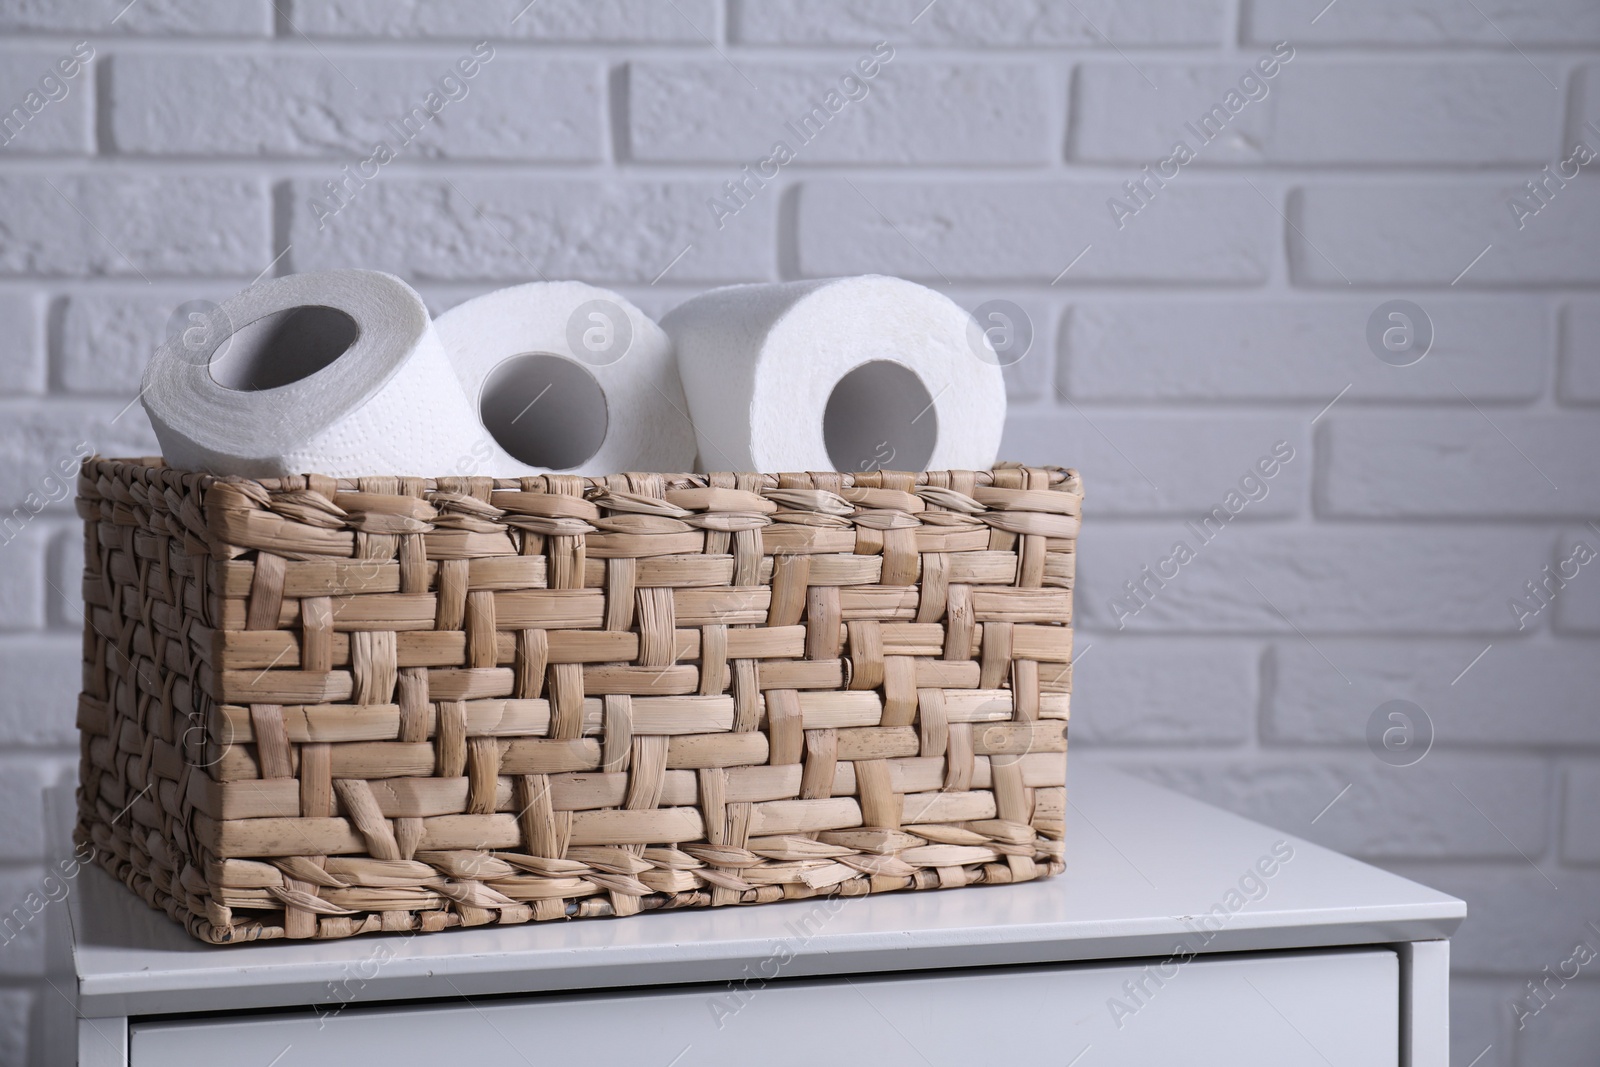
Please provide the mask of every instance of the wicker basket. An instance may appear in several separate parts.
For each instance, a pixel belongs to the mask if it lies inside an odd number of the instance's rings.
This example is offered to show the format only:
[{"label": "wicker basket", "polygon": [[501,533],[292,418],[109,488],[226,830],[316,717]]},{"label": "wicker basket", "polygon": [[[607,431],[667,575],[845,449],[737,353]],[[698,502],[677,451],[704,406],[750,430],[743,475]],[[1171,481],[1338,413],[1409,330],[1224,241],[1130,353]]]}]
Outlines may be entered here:
[{"label": "wicker basket", "polygon": [[551,476],[522,479],[221,479],[138,461],[91,458],[83,466],[77,507],[85,522],[85,657],[78,837],[116,877],[209,943],[407,931],[1034,879],[1061,871],[1072,589],[1081,492],[1075,471],[1005,467],[989,472]]}]

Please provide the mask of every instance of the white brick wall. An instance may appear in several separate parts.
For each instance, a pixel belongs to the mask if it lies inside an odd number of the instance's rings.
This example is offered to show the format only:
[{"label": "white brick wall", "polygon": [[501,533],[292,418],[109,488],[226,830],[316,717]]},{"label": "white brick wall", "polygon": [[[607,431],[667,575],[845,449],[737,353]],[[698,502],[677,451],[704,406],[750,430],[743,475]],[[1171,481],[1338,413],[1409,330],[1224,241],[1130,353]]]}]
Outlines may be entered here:
[{"label": "white brick wall", "polygon": [[1266,282],[1276,255],[1282,223],[1270,204],[1246,186],[1201,175],[1171,186],[1118,230],[1106,205],[1109,195],[1117,193],[1120,174],[1091,181],[1062,169],[1068,180],[1022,173],[1019,180],[997,180],[989,176],[941,175],[939,180],[842,181],[827,176],[807,181],[800,188],[795,238],[799,272],[819,276],[880,271],[936,283],[948,279],[1046,287],[1064,271],[1076,282],[1241,284]]},{"label": "white brick wall", "polygon": [[[1061,340],[1060,389],[1067,395],[1083,401],[1279,401],[1321,405],[1349,386],[1343,401],[1459,401],[1462,393],[1475,401],[1533,401],[1543,394],[1549,371],[1543,354],[1552,347],[1548,302],[1535,297],[1426,296],[1426,305],[1451,325],[1434,339],[1431,355],[1413,366],[1396,368],[1376,360],[1365,343],[1365,325],[1376,303],[1370,296],[1235,297],[1206,294],[1181,303],[1172,297],[1117,299],[1092,294],[1093,300],[1073,303]],[[1600,390],[1600,372],[1595,361],[1572,359],[1573,373],[1596,375],[1592,385],[1572,379],[1572,391]],[[1600,310],[1598,306],[1591,324],[1573,319],[1574,329],[1594,328],[1600,345]]]},{"label": "white brick wall", "polygon": [[794,146],[800,164],[850,163],[966,166],[975,158],[997,165],[1044,165],[1050,161],[1054,147],[1042,134],[1055,110],[1059,87],[1048,69],[1028,62],[945,63],[895,57],[868,81],[856,71],[856,61],[872,54],[865,50],[803,65],[762,61],[741,63],[737,69],[717,59],[706,61],[646,61],[630,66],[628,147],[632,158],[642,162],[725,163],[737,166],[770,156],[774,140],[796,140],[784,123],[796,124],[848,75],[856,79],[850,93],[861,98],[848,104],[819,131],[813,143]]},{"label": "white brick wall", "polygon": [[1255,59],[1272,54],[1267,49],[1226,62],[1190,63],[1154,62],[1136,68],[1114,60],[1079,64],[1075,86],[1074,158],[1087,162],[1145,162],[1168,155],[1187,122],[1196,122],[1247,74],[1256,73],[1252,101],[1227,128],[1227,134],[1198,154],[1196,165],[1234,164],[1417,165],[1525,163],[1537,170],[1562,118],[1547,108],[1549,91],[1518,59],[1405,66],[1388,61],[1328,62],[1298,54],[1268,80],[1253,71]]},{"label": "white brick wall", "polygon": [[8,231],[0,252],[0,279],[124,277],[152,281],[157,277],[240,275],[245,282],[271,260],[271,213],[265,183],[254,177],[226,175],[92,170],[71,169],[63,158],[45,170],[17,168],[0,179],[0,203],[5,204]]},{"label": "white brick wall", "polygon": [[[203,55],[158,51],[112,57],[109,66],[113,90],[107,118],[113,149],[131,156],[218,156],[349,159],[351,147],[403,136],[394,129],[447,74],[460,83],[438,121],[415,127],[420,132],[399,158],[426,160],[514,160],[552,162],[595,162],[603,158],[603,63],[506,54],[480,64],[465,47],[452,54],[393,58],[330,45],[321,52],[288,57],[267,53]],[[465,57],[475,75],[462,80],[454,64]]]},{"label": "white brick wall", "polygon": [[[259,274],[362,265],[408,276],[437,312],[488,288],[546,275],[616,286],[656,315],[710,283],[876,271],[918,278],[971,307],[996,297],[1017,302],[1033,321],[1033,349],[1006,373],[1013,406],[1008,457],[1079,465],[1088,482],[1075,739],[1142,773],[1467,897],[1472,909],[1456,947],[1454,1064],[1496,1067],[1592,1064],[1600,984],[1593,966],[1518,1030],[1512,1003],[1600,922],[1600,560],[1583,567],[1543,606],[1526,593],[1582,541],[1600,551],[1600,160],[1549,180],[1579,139],[1600,150],[1600,7],[1591,0],[1076,0],[500,0],[478,4],[384,0],[13,0],[0,6],[0,122],[16,108],[0,160],[0,805],[0,912],[39,883],[38,784],[73,768],[80,542],[71,508],[50,475],[82,443],[120,454],[155,448],[133,396],[146,354],[182,303],[232,293]],[[895,55],[778,174],[721,224],[708,205],[881,40]],[[480,40],[495,51],[456,99],[330,216],[327,192]],[[0,1063],[21,1062],[43,989],[37,931],[0,948]],[[1416,767],[1385,766],[1363,740],[1374,709],[1393,698],[1415,701],[1432,719],[1434,747]],[[1432,324],[1432,349],[1412,367],[1382,363],[1368,346],[1369,317],[1391,299],[1419,304]],[[1188,131],[1282,40],[1295,52],[1207,144]],[[1295,454],[1208,544],[1188,524],[1219,506],[1280,440]],[[59,90],[27,99],[81,40],[95,57]],[[1182,539],[1195,553],[1163,586],[1148,576]],[[1180,137],[1196,158],[1161,177]]]},{"label": "white brick wall", "polygon": [[[1439,174],[1359,184],[1343,180],[1310,182],[1292,196],[1289,247],[1290,271],[1295,281],[1309,286],[1394,285],[1512,289],[1530,286],[1579,286],[1600,284],[1600,257],[1593,252],[1600,237],[1600,185],[1591,174],[1580,174],[1521,226],[1507,204],[1511,196],[1523,194],[1523,183],[1541,177],[1538,167],[1513,167],[1505,177],[1446,180]],[[1591,147],[1600,149],[1600,139],[1590,132]]]}]

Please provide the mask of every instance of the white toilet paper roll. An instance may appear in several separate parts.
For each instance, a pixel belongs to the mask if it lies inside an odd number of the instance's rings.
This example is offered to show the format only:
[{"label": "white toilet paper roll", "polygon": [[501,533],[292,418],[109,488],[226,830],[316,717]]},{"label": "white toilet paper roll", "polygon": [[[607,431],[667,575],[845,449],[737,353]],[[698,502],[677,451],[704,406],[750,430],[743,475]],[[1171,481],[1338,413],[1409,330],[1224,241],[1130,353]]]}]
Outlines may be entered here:
[{"label": "white toilet paper roll", "polygon": [[489,293],[454,307],[436,320],[436,329],[482,425],[499,445],[483,472],[499,477],[515,477],[557,471],[590,475],[635,471],[683,472],[693,468],[695,439],[668,337],[657,324],[616,293],[577,281],[527,283]]},{"label": "white toilet paper roll", "polygon": [[341,270],[285,276],[250,288],[226,300],[159,348],[147,368],[141,396],[169,466],[251,478],[317,473],[333,476],[473,474],[493,451],[468,404],[418,294],[399,278],[376,271]]},{"label": "white toilet paper roll", "polygon": [[661,323],[675,343],[682,380],[698,436],[701,469],[758,471],[987,469],[995,462],[1007,407],[1002,373],[992,347],[967,313],[944,295],[908,281],[882,275],[825,280],[726,287],[691,299],[668,314]]}]

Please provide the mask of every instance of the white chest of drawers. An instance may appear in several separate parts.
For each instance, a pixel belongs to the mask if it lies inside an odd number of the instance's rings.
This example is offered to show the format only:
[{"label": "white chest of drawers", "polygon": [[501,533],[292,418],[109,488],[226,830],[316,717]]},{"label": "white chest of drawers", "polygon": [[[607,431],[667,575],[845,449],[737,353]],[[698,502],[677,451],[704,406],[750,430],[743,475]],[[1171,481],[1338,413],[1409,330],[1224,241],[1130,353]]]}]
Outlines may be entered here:
[{"label": "white chest of drawers", "polygon": [[1314,845],[1075,758],[1071,775],[1066,874],[1040,883],[770,905],[401,937],[207,948],[94,869],[80,874],[65,905],[52,908],[59,1052],[83,1065],[133,1067],[495,1063],[672,1065],[864,1063],[890,1065],[1238,1064],[1447,1067],[1448,937],[1465,914],[1464,903]]}]

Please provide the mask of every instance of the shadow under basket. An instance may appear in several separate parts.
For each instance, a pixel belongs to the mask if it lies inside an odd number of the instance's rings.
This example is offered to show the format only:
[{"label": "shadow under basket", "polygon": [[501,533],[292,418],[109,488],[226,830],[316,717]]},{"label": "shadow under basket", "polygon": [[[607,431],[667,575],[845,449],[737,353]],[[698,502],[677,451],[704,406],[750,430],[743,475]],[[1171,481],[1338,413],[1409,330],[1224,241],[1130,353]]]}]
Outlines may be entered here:
[{"label": "shadow under basket", "polygon": [[336,937],[893,891],[1026,881],[1061,872],[1075,551],[1082,495],[1076,471],[1005,466],[989,471],[436,478],[223,478],[166,468],[157,459],[85,461],[76,505],[85,525],[85,628],[77,837],[116,878],[206,942]]}]

